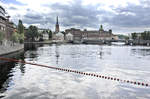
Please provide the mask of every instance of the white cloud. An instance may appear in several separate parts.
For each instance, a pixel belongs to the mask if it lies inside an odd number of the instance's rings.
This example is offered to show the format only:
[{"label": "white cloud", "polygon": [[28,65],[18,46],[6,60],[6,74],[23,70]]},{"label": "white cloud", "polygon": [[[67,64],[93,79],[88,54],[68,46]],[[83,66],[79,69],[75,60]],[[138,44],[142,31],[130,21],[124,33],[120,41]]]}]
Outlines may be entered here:
[{"label": "white cloud", "polygon": [[[14,2],[8,3],[4,3],[0,2],[0,6],[1,5],[6,9],[8,13],[11,17],[11,20],[16,24],[17,24],[19,19],[23,20],[25,26],[28,26],[32,24],[36,25],[43,28],[50,28],[54,31],[56,17],[58,14],[59,18],[60,28],[63,30],[70,27],[78,28],[82,29],[87,28],[88,30],[93,29],[97,29],[101,23],[102,24],[104,25],[104,28],[108,29],[111,28],[114,32],[115,31],[125,31],[124,27],[129,26],[129,24],[131,28],[126,30],[127,31],[131,31],[133,26],[136,25],[137,27],[137,24],[133,24],[135,22],[130,22],[134,19],[138,20],[141,22],[136,21],[139,23],[138,29],[140,25],[141,26],[144,26],[145,24],[149,24],[149,18],[145,17],[145,22],[144,19],[141,19],[142,15],[149,16],[149,14],[144,12],[148,12],[148,4],[149,6],[148,0],[15,0],[20,3],[21,3],[21,5],[13,3]],[[134,9],[135,7],[140,9]],[[117,27],[117,29],[116,28],[112,28],[111,27]],[[118,28],[121,30],[117,30]],[[37,17],[39,16],[40,18]]]},{"label": "white cloud", "polygon": [[124,7],[125,7],[129,4],[127,3],[132,3],[138,5],[140,4],[140,0],[83,0],[83,5],[87,5],[92,4],[94,5],[99,4],[108,6],[121,7],[119,6]]},{"label": "white cloud", "polygon": [[121,14],[128,16],[131,15],[132,16],[136,16],[136,14],[131,12],[122,12]]},{"label": "white cloud", "polygon": [[35,0],[15,0],[21,3],[33,6],[34,3],[34,6],[40,6],[46,4],[51,4],[58,3],[65,4],[69,4],[69,3],[73,1],[71,0],[37,0],[39,1]]}]

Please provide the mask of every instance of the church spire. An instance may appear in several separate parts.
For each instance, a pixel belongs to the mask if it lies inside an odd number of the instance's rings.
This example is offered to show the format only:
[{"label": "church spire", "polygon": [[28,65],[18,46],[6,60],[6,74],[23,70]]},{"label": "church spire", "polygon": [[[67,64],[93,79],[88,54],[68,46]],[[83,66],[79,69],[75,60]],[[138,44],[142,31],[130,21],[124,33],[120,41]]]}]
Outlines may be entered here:
[{"label": "church spire", "polygon": [[57,15],[56,22],[55,33],[58,33],[59,31],[59,25],[58,21],[58,17]]},{"label": "church spire", "polygon": [[57,15],[56,23],[58,26],[58,17]]}]

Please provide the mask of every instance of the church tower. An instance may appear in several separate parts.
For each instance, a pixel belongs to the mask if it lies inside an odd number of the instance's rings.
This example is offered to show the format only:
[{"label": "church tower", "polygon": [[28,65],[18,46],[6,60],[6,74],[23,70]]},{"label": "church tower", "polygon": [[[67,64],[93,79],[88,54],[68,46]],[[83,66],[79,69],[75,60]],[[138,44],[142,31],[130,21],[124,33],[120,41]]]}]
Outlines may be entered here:
[{"label": "church tower", "polygon": [[58,33],[59,31],[59,26],[58,19],[58,15],[56,21],[55,33]]}]

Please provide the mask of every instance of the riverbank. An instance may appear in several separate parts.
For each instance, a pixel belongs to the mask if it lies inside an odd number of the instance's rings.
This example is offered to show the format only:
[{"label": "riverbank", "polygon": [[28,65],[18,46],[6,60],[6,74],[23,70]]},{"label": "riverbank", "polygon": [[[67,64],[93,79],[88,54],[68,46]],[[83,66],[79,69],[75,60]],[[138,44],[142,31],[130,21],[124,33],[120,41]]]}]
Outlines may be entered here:
[{"label": "riverbank", "polygon": [[150,46],[150,40],[130,40],[125,44],[130,45],[141,45],[144,46],[142,45]]},{"label": "riverbank", "polygon": [[24,49],[24,44],[16,44],[14,45],[0,45],[0,56],[2,56],[10,54]]}]

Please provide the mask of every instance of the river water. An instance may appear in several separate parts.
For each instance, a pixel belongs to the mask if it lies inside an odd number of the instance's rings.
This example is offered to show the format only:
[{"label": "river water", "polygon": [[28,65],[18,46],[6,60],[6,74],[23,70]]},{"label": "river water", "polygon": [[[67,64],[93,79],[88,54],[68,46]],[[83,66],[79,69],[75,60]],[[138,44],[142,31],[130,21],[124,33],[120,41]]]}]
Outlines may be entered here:
[{"label": "river water", "polygon": [[[150,98],[150,87],[134,85],[132,84],[114,81],[88,76],[81,75],[77,74],[54,70],[42,67],[38,67],[27,64],[15,63],[11,64],[7,64],[7,66],[12,66],[11,69],[2,70],[6,73],[4,82],[1,81],[0,97],[6,99],[121,99],[146,99]],[[96,45],[73,45],[69,44],[65,45],[58,45],[52,44],[54,45],[43,45],[34,49],[30,49],[24,52],[24,58],[20,58],[26,61],[40,64],[52,66],[77,70],[85,72],[89,72],[107,76],[116,77],[122,79],[148,83],[150,84],[150,47],[134,46],[118,46]]]}]

